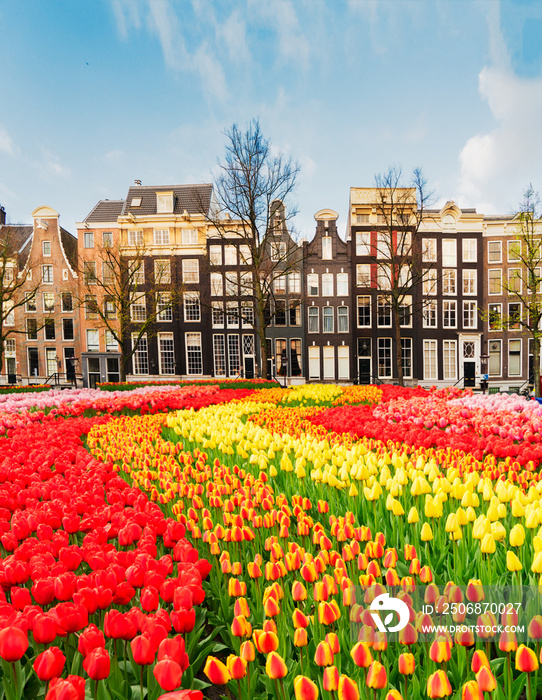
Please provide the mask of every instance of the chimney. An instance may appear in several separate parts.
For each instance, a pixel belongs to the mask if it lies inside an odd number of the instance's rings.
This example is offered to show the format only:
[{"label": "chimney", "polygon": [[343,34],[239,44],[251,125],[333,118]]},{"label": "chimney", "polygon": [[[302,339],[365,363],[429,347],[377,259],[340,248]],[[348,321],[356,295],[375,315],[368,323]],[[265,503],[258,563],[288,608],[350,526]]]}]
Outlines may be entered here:
[{"label": "chimney", "polygon": [[6,221],[6,214],[5,210],[3,206],[0,206],[0,226],[5,225]]},{"label": "chimney", "polygon": [[137,179],[135,181],[134,179],[134,184],[138,186],[141,186],[142,182],[141,180]]}]

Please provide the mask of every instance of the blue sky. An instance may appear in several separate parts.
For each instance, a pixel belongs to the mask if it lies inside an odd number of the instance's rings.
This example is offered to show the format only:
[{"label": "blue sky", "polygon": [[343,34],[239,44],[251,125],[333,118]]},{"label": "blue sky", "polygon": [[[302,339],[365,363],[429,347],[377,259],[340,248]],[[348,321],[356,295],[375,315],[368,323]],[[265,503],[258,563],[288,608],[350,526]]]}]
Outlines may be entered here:
[{"label": "blue sky", "polygon": [[350,186],[372,186],[375,174],[399,165],[407,177],[412,168],[421,165],[439,204],[453,198],[461,207],[475,207],[486,213],[510,213],[518,203],[528,182],[542,191],[542,4],[537,0],[163,0],[2,0],[0,7],[0,198],[11,222],[30,222],[32,209],[45,203],[60,212],[62,225],[72,232],[99,199],[123,198],[135,178],[146,184],[209,183],[225,148],[224,130],[259,116],[262,129],[277,150],[292,156],[302,165],[295,199],[299,210],[295,223],[300,236],[313,237],[315,212],[328,206],[339,212],[339,230],[344,236]]}]

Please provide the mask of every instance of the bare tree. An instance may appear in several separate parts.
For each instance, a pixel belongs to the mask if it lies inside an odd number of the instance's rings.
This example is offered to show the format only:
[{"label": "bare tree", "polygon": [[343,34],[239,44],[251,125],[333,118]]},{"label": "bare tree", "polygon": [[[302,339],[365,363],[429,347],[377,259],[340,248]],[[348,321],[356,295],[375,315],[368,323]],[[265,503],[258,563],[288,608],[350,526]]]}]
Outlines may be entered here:
[{"label": "bare tree", "polygon": [[516,274],[503,280],[502,285],[504,291],[508,293],[509,298],[515,299],[518,303],[518,313],[488,318],[493,327],[508,328],[524,328],[532,338],[534,387],[537,395],[540,390],[540,356],[542,333],[542,213],[540,196],[531,183],[525,190],[516,216],[515,243],[512,247],[512,254],[518,266]]},{"label": "bare tree", "polygon": [[433,296],[436,290],[436,276],[431,274],[434,263],[423,261],[421,225],[427,219],[426,211],[435,193],[429,190],[421,168],[414,168],[408,186],[401,185],[402,171],[395,167],[390,167],[386,172],[375,177],[376,195],[375,205],[379,223],[376,234],[376,240],[372,244],[372,261],[377,267],[377,285],[382,294],[382,303],[388,307],[387,311],[391,313],[391,322],[395,337],[395,372],[400,386],[404,385],[404,375],[402,359],[402,325],[409,325],[408,320],[424,311],[424,297],[420,293],[423,284],[433,287],[424,291]]},{"label": "bare tree", "polygon": [[297,211],[288,202],[295,188],[300,166],[282,153],[275,154],[268,139],[261,132],[259,121],[254,119],[243,132],[235,123],[225,134],[227,138],[225,161],[219,163],[220,171],[214,182],[216,203],[210,211],[203,211],[218,237],[238,244],[249,273],[244,276],[240,284],[240,296],[253,301],[254,323],[260,346],[260,376],[267,376],[267,355],[266,332],[274,312],[274,281],[286,275],[298,267],[302,255],[301,250],[288,233],[287,225]]},{"label": "bare tree", "polygon": [[125,382],[129,363],[145,335],[149,336],[155,332],[157,322],[170,319],[180,294],[179,285],[172,285],[171,259],[155,261],[154,270],[147,269],[153,260],[149,255],[143,240],[128,249],[115,245],[102,245],[96,249],[92,260],[81,261],[79,271],[81,282],[78,304],[83,307],[87,319],[94,322],[94,328],[105,329],[117,343],[120,349],[120,379]]},{"label": "bare tree", "polygon": [[[21,309],[28,305],[36,304],[37,292],[41,283],[41,279],[33,279],[33,269],[23,251],[25,241],[21,235],[23,228],[19,226],[1,225],[0,230],[0,367],[3,367],[7,340],[14,335],[27,333],[27,329],[16,325],[15,320],[16,309]],[[40,320],[32,319],[36,332],[45,325],[47,318]]]}]

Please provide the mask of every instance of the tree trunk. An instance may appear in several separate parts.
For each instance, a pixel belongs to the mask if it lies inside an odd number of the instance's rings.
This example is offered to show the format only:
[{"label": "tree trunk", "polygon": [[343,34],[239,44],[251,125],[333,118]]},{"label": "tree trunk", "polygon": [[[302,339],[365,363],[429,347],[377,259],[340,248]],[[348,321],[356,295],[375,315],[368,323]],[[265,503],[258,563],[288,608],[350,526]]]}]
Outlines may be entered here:
[{"label": "tree trunk", "polygon": [[404,378],[402,360],[401,331],[399,320],[399,313],[397,308],[393,308],[393,320],[395,335],[395,368],[399,386],[404,386]]},{"label": "tree trunk", "polygon": [[534,335],[533,340],[533,367],[534,389],[534,395],[538,397],[541,395],[540,384],[540,338]]}]

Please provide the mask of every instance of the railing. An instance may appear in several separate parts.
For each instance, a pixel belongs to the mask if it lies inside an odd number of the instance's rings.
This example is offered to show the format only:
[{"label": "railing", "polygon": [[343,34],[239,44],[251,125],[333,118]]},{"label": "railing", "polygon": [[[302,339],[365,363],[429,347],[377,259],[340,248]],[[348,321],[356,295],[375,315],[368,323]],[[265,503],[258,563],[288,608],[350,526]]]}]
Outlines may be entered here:
[{"label": "railing", "polygon": [[56,387],[62,384],[65,385],[72,385],[77,389],[77,375],[71,375],[69,379],[67,373],[54,372],[42,383],[49,384]]}]

